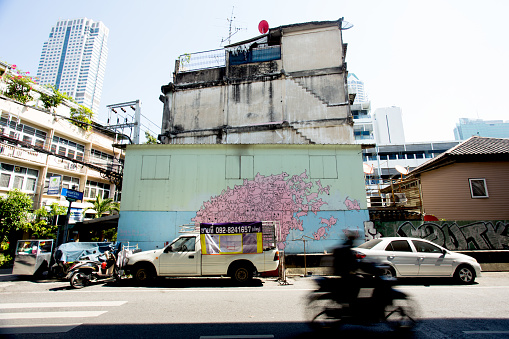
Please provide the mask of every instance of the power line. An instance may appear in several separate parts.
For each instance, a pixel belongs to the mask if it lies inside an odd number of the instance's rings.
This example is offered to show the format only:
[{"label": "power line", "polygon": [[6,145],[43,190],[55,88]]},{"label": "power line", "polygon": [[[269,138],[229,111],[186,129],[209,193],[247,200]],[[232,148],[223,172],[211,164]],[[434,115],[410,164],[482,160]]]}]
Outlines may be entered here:
[{"label": "power line", "polygon": [[143,117],[147,120],[154,125],[158,127],[160,127],[160,126],[153,122],[145,116],[142,114],[140,115]]}]

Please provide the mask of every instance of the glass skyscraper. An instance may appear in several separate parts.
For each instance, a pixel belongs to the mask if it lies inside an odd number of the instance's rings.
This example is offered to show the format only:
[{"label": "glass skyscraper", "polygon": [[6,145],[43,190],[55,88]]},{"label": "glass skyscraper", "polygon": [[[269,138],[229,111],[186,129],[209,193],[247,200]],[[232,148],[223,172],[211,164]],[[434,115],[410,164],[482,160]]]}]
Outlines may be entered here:
[{"label": "glass skyscraper", "polygon": [[472,136],[476,136],[496,138],[509,138],[509,121],[495,120],[469,119],[467,118],[460,118],[458,123],[454,129],[455,140],[467,140]]},{"label": "glass skyscraper", "polygon": [[99,108],[108,51],[107,42],[109,30],[102,22],[96,22],[86,18],[71,20],[60,20],[51,30],[48,40],[44,43],[37,73],[40,85],[49,84],[53,85],[62,92],[73,98],[79,103],[97,113]]}]

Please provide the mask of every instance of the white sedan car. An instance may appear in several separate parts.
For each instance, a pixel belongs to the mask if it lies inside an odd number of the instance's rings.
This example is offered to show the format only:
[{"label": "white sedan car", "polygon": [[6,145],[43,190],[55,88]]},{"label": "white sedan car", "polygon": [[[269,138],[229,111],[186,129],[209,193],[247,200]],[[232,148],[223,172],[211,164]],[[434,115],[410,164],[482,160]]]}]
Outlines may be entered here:
[{"label": "white sedan car", "polygon": [[469,256],[452,252],[429,241],[417,238],[399,237],[386,237],[388,238],[373,239],[353,249],[356,253],[358,259],[377,262],[388,266],[387,267],[385,274],[397,277],[454,277],[460,282],[466,284],[470,284],[474,282],[475,278],[481,276],[481,267],[475,259]]}]

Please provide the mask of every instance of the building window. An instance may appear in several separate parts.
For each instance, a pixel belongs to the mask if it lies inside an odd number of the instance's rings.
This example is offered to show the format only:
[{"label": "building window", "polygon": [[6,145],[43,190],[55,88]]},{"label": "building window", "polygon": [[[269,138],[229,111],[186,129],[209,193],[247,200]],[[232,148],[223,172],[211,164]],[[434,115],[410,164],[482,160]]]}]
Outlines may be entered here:
[{"label": "building window", "polygon": [[24,192],[31,193],[35,193],[36,189],[38,174],[38,170],[28,168],[4,163],[0,163],[0,187],[8,190],[13,189],[18,189]]},{"label": "building window", "polygon": [[59,155],[78,160],[83,161],[85,148],[84,146],[60,137],[54,136],[52,141],[51,150],[53,153],[57,153],[57,149]]},{"label": "building window", "polygon": [[2,114],[0,121],[0,128],[4,135],[8,135],[14,139],[21,140],[29,144],[37,146],[43,148],[44,146],[47,134],[43,131],[19,122],[16,118],[11,116],[7,114]]},{"label": "building window", "polygon": [[104,199],[109,198],[110,196],[110,184],[102,183],[97,182],[88,180],[86,184],[84,195],[85,198],[94,199],[99,195],[100,196]]},{"label": "building window", "polygon": [[489,197],[486,183],[486,180],[482,178],[476,178],[474,179],[469,179],[470,190],[472,199],[473,198],[487,198]]}]

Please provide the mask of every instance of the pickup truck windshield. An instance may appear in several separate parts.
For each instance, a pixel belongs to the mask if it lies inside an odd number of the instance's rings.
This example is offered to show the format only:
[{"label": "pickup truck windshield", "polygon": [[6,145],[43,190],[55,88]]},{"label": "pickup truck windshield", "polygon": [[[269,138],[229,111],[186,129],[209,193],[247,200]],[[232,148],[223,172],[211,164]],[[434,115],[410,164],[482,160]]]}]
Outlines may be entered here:
[{"label": "pickup truck windshield", "polygon": [[183,237],[178,239],[173,243],[170,246],[172,252],[174,252],[195,251],[195,237]]}]

